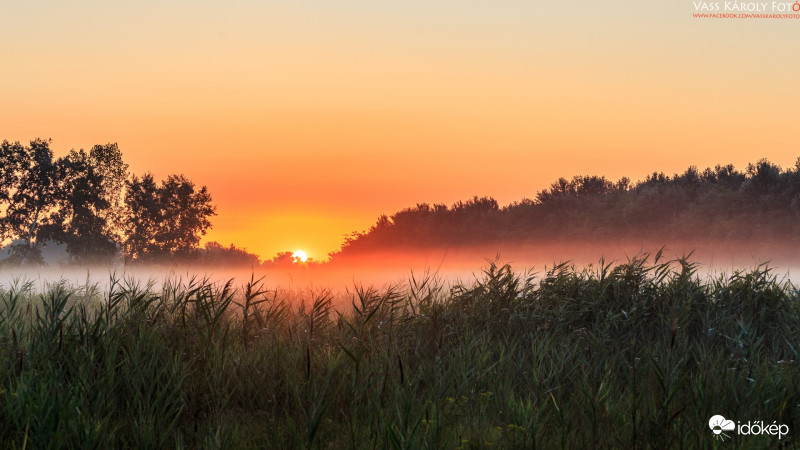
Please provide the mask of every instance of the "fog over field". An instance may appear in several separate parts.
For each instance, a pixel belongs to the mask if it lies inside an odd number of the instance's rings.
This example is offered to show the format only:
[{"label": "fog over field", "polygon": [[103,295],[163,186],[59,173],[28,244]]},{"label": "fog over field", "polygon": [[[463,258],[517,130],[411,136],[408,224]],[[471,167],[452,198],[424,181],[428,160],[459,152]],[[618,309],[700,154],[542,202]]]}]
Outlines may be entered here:
[{"label": "fog over field", "polygon": [[481,278],[483,269],[491,262],[510,265],[515,272],[540,278],[555,265],[566,262],[578,269],[596,270],[602,262],[614,265],[623,264],[633,258],[647,258],[652,263],[660,250],[662,262],[688,256],[688,260],[698,265],[699,277],[715,277],[753,269],[763,264],[771,268],[774,276],[796,282],[800,273],[799,249],[796,244],[780,240],[766,240],[762,242],[685,242],[659,246],[646,242],[585,242],[538,244],[508,244],[463,248],[434,248],[423,250],[374,252],[325,263],[295,263],[283,265],[225,266],[174,264],[155,265],[114,263],[110,265],[82,266],[52,264],[36,267],[6,267],[0,270],[0,284],[4,286],[21,282],[32,282],[35,289],[43,290],[47,285],[63,281],[72,286],[94,286],[101,290],[107,289],[111,278],[123,283],[137,283],[143,287],[150,285],[156,290],[161,289],[165,282],[188,282],[206,278],[222,285],[230,279],[237,288],[254,278],[263,278],[266,288],[301,299],[329,290],[336,298],[345,302],[357,287],[383,289],[390,287],[404,288],[414,279],[434,278],[447,287],[460,283],[468,285]]}]

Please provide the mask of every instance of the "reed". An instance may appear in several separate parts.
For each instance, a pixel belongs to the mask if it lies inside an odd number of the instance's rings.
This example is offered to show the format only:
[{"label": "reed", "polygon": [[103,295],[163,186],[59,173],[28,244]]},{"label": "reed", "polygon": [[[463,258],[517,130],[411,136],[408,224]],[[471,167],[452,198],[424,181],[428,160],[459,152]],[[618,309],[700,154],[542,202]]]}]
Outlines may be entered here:
[{"label": "reed", "polygon": [[[196,278],[166,282],[162,288],[112,276],[107,290],[57,283],[40,290],[21,280],[0,288],[0,448],[706,448],[715,445],[707,420],[713,415],[788,424],[791,431],[779,444],[797,446],[793,431],[800,427],[800,357],[800,296],[796,287],[765,266],[708,279],[701,278],[690,260],[665,261],[658,255],[615,265],[604,263],[580,270],[565,262],[540,273],[515,273],[510,266],[491,262],[474,282],[449,285],[429,274],[410,276],[408,283],[381,290],[358,286],[349,291],[350,305],[334,308],[331,291],[317,291],[300,303],[252,278],[241,286]],[[733,447],[777,447],[775,437],[736,436]]]}]

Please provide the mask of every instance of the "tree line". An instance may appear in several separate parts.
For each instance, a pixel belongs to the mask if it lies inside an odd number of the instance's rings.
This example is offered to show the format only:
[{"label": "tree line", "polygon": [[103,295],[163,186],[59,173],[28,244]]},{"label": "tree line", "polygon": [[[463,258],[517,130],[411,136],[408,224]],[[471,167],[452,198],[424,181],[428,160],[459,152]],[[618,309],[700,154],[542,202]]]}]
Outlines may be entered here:
[{"label": "tree line", "polygon": [[[332,262],[353,255],[376,251],[433,247],[481,245],[502,242],[586,241],[606,239],[668,240],[673,239],[747,240],[773,238],[796,242],[800,236],[800,157],[794,167],[785,170],[765,159],[749,164],[743,172],[730,165],[721,165],[701,171],[692,165],[683,173],[670,176],[658,171],[633,184],[627,177],[613,182],[602,176],[576,176],[571,179],[561,178],[532,197],[502,207],[491,197],[477,197],[450,205],[421,203],[388,216],[383,214],[369,230],[351,233],[338,252],[330,253]],[[262,264],[259,257],[240,248],[209,242],[201,250],[200,241],[210,227],[216,209],[206,186],[198,187],[183,175],[171,175],[158,182],[150,172],[139,176],[130,173],[117,144],[96,145],[88,150],[72,150],[66,156],[55,158],[49,140],[35,139],[27,145],[5,140],[0,145],[0,244],[5,252],[4,264],[42,264],[42,250],[50,242],[64,247],[70,263],[106,263],[118,258],[133,262],[153,262],[182,259],[200,263],[256,266]],[[288,251],[262,263],[273,266],[296,263]]]},{"label": "tree line", "polygon": [[561,178],[534,196],[502,207],[492,197],[478,197],[451,205],[421,203],[388,216],[383,214],[369,230],[354,233],[346,239],[340,252],[330,255],[335,259],[354,254],[391,249],[478,245],[496,242],[531,242],[621,239],[665,240],[673,238],[686,239],[746,240],[774,238],[795,242],[800,238],[800,157],[795,167],[785,170],[765,159],[749,164],[743,172],[730,165],[720,165],[700,171],[694,165],[682,173],[669,176],[661,172],[654,172],[641,181],[633,183],[627,177],[614,182],[602,176],[577,176],[571,179]]},{"label": "tree line", "polygon": [[72,150],[65,156],[56,158],[50,148],[51,140],[35,139],[27,145],[5,140],[0,145],[0,242],[7,251],[6,264],[43,264],[42,248],[49,243],[64,245],[70,262],[77,263],[107,262],[120,257],[128,261],[148,261],[185,256],[197,251],[201,238],[211,226],[210,217],[215,215],[215,207],[206,186],[198,187],[183,175],[171,175],[158,183],[150,172],[140,176],[130,174],[117,144],[96,145],[89,150]]}]

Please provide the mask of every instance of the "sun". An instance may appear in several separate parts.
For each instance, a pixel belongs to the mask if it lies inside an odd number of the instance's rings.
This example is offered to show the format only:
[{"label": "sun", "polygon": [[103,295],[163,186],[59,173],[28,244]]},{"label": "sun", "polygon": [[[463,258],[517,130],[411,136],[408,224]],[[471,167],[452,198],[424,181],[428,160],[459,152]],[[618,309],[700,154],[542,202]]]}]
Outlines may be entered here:
[{"label": "sun", "polygon": [[306,262],[308,258],[307,253],[301,250],[298,250],[294,252],[292,256],[296,261],[305,262]]}]

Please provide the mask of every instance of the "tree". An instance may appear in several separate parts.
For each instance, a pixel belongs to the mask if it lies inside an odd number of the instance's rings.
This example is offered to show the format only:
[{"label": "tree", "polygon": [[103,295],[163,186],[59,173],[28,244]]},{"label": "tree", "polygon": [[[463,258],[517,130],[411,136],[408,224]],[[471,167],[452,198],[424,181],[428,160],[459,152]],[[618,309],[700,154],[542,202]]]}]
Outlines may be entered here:
[{"label": "tree", "polygon": [[197,190],[192,182],[182,175],[171,175],[158,186],[155,182],[151,173],[147,173],[141,179],[135,176],[128,182],[125,200],[128,220],[126,238],[124,247],[128,256],[137,260],[159,257],[187,255],[197,248],[201,238],[211,226],[210,216],[215,215],[215,208],[211,203],[211,197],[205,185]]},{"label": "tree", "polygon": [[5,140],[0,145],[0,214],[0,242],[5,241],[12,238],[9,220],[7,219],[11,201],[15,192],[16,192],[21,174],[22,161],[26,155],[26,149],[18,142],[11,143]]},{"label": "tree", "polygon": [[157,226],[163,219],[158,200],[158,188],[151,173],[144,175],[141,179],[136,176],[126,183],[125,203],[127,220],[126,224],[124,248],[126,255],[134,259],[159,254],[160,249],[156,240]]},{"label": "tree", "polygon": [[122,213],[122,192],[127,174],[127,168],[117,144],[95,145],[89,152],[72,150],[62,161],[64,176],[61,180],[61,196],[57,223],[49,234],[50,239],[67,244],[67,251],[74,262],[84,262],[109,259],[117,253],[117,243],[121,238],[120,232]]},{"label": "tree", "polygon": [[252,267],[259,266],[261,262],[259,256],[249,252],[244,248],[239,248],[232,244],[228,248],[215,241],[205,243],[200,260],[203,263],[215,266],[248,266]]},{"label": "tree", "polygon": [[26,149],[18,142],[11,143],[5,140],[0,145],[0,204],[6,209],[20,178],[21,162],[26,153]]},{"label": "tree", "polygon": [[296,263],[296,259],[291,251],[281,251],[276,254],[271,260],[265,261],[265,265],[270,266],[285,267],[290,266]]},{"label": "tree", "polygon": [[50,229],[56,209],[57,199],[60,194],[57,180],[61,178],[61,166],[54,160],[48,141],[37,139],[30,142],[30,147],[23,147],[18,143],[10,144],[5,140],[1,146],[3,167],[0,176],[1,189],[0,200],[4,202],[4,213],[0,220],[0,229],[3,241],[12,240],[20,240],[12,247],[12,259],[22,263],[41,263],[40,237]]}]

